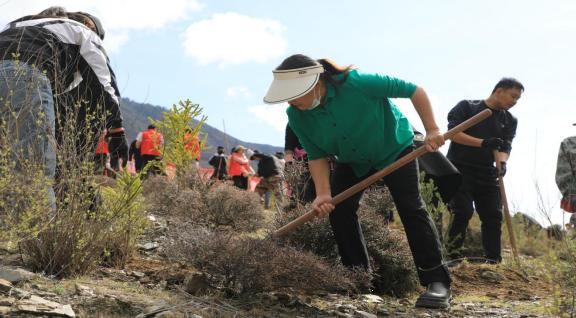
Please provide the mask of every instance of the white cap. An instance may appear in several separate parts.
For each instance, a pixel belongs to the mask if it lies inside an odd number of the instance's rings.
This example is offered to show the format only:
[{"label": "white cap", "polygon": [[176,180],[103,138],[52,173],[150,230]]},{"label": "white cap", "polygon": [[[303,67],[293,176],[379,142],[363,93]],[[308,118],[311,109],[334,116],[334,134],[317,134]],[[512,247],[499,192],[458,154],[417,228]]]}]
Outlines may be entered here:
[{"label": "white cap", "polygon": [[272,104],[286,102],[295,99],[304,95],[311,91],[318,81],[320,76],[324,71],[323,65],[315,65],[306,67],[286,70],[273,70],[274,79],[269,88],[267,93],[263,99],[265,103]]}]

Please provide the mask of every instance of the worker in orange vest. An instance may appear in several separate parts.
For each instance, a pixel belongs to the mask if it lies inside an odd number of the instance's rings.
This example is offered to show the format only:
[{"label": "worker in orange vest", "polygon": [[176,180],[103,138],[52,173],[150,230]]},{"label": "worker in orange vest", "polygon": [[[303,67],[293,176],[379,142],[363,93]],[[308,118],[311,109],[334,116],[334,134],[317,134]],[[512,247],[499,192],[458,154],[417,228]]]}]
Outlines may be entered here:
[{"label": "worker in orange vest", "polygon": [[197,135],[193,135],[191,129],[187,128],[185,132],[184,139],[184,149],[185,149],[187,153],[189,153],[192,158],[195,158],[195,166],[198,170],[199,166],[199,163],[201,159],[201,148],[200,141]]},{"label": "worker in orange vest", "polygon": [[106,141],[106,137],[107,131],[105,128],[101,133],[99,137],[96,149],[94,158],[95,166],[95,174],[99,175],[106,174],[106,165],[108,161],[109,154],[109,150],[108,145]]},{"label": "worker in orange vest", "polygon": [[[153,161],[157,161],[161,160],[162,150],[164,144],[163,135],[157,131],[155,125],[150,124],[147,131],[141,132],[138,135],[136,141],[136,148],[140,151],[142,162],[142,166],[145,167],[149,162]],[[149,173],[157,174],[161,173],[160,169],[154,166],[150,168]]]}]

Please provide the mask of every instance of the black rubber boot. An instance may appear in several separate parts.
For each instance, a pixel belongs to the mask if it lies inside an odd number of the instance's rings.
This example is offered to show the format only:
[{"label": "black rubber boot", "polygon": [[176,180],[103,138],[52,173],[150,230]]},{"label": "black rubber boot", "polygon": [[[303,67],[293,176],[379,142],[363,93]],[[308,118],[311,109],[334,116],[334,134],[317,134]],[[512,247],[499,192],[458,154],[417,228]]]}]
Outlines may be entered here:
[{"label": "black rubber boot", "polygon": [[426,291],[420,295],[416,302],[415,307],[423,308],[442,309],[446,309],[450,307],[451,292],[449,284],[445,282],[433,282],[428,285]]}]

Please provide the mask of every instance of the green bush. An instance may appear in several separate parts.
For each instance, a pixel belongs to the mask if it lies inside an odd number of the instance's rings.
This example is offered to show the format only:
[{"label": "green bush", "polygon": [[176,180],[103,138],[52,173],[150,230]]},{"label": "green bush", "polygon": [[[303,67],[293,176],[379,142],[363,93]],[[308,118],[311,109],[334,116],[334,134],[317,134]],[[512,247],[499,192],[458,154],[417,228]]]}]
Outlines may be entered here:
[{"label": "green bush", "polygon": [[[118,176],[116,185],[106,188],[103,184],[115,184],[109,181],[99,182],[100,178],[94,176],[94,136],[100,134],[92,127],[103,127],[104,114],[87,114],[85,121],[77,117],[86,105],[82,102],[67,105],[64,99],[58,101],[65,105],[67,112],[57,114],[56,123],[59,132],[57,144],[53,137],[49,137],[56,147],[57,167],[57,180],[49,180],[43,174],[43,160],[36,160],[35,156],[0,151],[0,191],[2,196],[1,227],[8,229],[8,240],[19,246],[24,260],[31,269],[58,277],[87,274],[104,259],[109,263],[122,266],[134,248],[135,240],[141,232],[144,222],[141,206],[139,178],[126,175]],[[6,147],[8,140],[19,140],[19,136],[11,135],[8,129],[0,129],[0,149],[11,149]],[[48,203],[46,192],[47,185],[53,185],[56,199],[54,210]],[[12,185],[11,190],[5,185]]]}]

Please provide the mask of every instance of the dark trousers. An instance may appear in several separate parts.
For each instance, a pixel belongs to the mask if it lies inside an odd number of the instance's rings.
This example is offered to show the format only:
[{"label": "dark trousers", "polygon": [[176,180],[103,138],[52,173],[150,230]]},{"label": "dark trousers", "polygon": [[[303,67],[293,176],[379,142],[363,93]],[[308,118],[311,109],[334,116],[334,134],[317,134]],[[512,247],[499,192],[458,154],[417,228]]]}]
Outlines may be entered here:
[{"label": "dark trousers", "polygon": [[450,209],[453,214],[453,221],[449,233],[449,238],[448,247],[450,251],[450,258],[455,259],[461,257],[460,252],[464,242],[469,221],[473,215],[475,209],[479,216],[481,223],[482,242],[485,253],[485,257],[492,261],[497,262],[501,262],[501,236],[502,214],[499,188],[496,177],[495,171],[489,170],[482,171],[460,166],[456,167],[461,171],[463,178],[462,185],[450,203]]},{"label": "dark trousers", "polygon": [[232,177],[234,186],[235,186],[241,189],[247,190],[248,188],[248,178],[241,175],[237,176],[234,176]]},{"label": "dark trousers", "polygon": [[107,154],[97,153],[99,154],[95,154],[94,158],[95,164],[95,174],[100,175],[104,174],[106,168],[106,164],[108,155]]},{"label": "dark trousers", "polygon": [[125,171],[128,158],[128,148],[124,143],[123,145],[124,139],[123,135],[122,137],[114,137],[110,138],[109,145],[110,149],[115,149],[110,154],[110,165],[113,170],[118,172],[120,169],[119,159],[122,159],[122,167]]},{"label": "dark trousers", "polygon": [[[408,241],[418,272],[421,285],[426,285],[432,282],[451,282],[447,267],[442,264],[442,255],[437,232],[433,223],[427,212],[419,191],[417,162],[413,161],[383,178],[384,182],[387,186],[392,196],[405,229]],[[362,192],[359,192],[336,206],[335,210],[330,215],[330,220],[342,261],[345,266],[369,268],[368,255],[360,224],[357,215]],[[333,197],[377,171],[361,177],[355,176],[351,167],[344,164],[338,164],[334,172],[331,186]],[[400,155],[400,157],[412,151],[412,146]]]},{"label": "dark trousers", "polygon": [[[142,168],[145,168],[148,163],[152,161],[158,161],[160,160],[160,156],[150,155],[143,155],[141,156],[142,164]],[[151,166],[148,171],[147,175],[153,174],[157,175],[162,174],[162,172],[160,168],[156,166]]]}]

